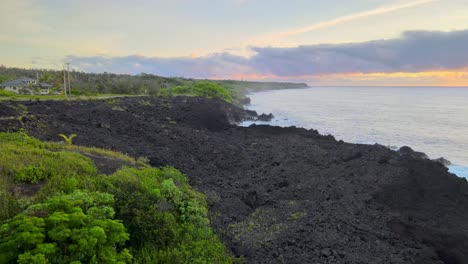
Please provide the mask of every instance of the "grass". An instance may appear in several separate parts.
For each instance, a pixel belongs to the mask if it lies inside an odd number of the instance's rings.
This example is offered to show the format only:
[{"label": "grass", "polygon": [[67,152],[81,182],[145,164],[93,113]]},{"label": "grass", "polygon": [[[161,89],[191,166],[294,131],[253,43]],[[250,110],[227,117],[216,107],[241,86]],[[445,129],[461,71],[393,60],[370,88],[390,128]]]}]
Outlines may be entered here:
[{"label": "grass", "polygon": [[18,94],[9,91],[3,90],[5,89],[0,89],[0,97],[13,97],[17,95]]},{"label": "grass", "polygon": [[[133,164],[140,164],[135,159],[123,153],[111,150],[98,148],[94,147],[90,147],[74,145],[67,145],[59,144],[59,146],[66,150],[77,152],[85,154],[90,154],[108,157],[111,158],[116,159]],[[51,145],[53,144],[49,143],[47,144]]]},{"label": "grass", "polygon": [[292,213],[288,218],[288,220],[292,221],[296,221],[301,219],[305,217],[307,214],[306,212],[300,211],[298,212]]},{"label": "grass", "polygon": [[87,95],[73,95],[69,97],[64,95],[22,95],[10,92],[0,89],[0,100],[16,100],[20,101],[31,100],[41,101],[46,100],[92,100],[107,99],[125,97],[133,97],[146,96],[142,95],[118,94],[109,94]]},{"label": "grass", "polygon": [[0,100],[68,100],[69,98],[63,95],[23,95],[12,93],[8,95],[4,95],[4,90],[3,93],[0,93]]}]

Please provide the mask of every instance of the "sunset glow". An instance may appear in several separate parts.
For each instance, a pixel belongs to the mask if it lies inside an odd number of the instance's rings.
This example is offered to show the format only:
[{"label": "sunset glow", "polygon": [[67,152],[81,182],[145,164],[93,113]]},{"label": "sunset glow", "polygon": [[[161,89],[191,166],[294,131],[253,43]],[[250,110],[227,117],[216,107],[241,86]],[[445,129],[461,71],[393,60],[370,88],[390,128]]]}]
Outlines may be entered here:
[{"label": "sunset glow", "polygon": [[380,73],[361,73],[339,74],[335,74],[316,76],[312,78],[327,80],[328,81],[340,79],[347,79],[351,81],[372,82],[382,82],[378,85],[384,85],[388,82],[396,81],[402,85],[407,86],[455,86],[468,87],[468,69],[460,69],[462,70],[444,71],[411,72]]},{"label": "sunset glow", "polygon": [[[364,85],[367,83],[371,83],[380,86],[384,86],[390,83],[390,86],[394,85],[413,86],[449,86],[468,87],[468,69],[456,69],[458,70],[444,71],[410,72],[405,72],[385,73],[381,72],[373,73],[357,73],[335,74],[309,75],[294,76],[293,80],[298,80],[303,82],[312,83],[316,85],[342,85],[343,80],[347,82],[351,85]],[[254,74],[234,74],[227,77],[227,79],[261,81],[269,81],[290,80],[287,76],[266,75]],[[226,77],[218,76],[212,76],[211,79],[226,79]]]}]

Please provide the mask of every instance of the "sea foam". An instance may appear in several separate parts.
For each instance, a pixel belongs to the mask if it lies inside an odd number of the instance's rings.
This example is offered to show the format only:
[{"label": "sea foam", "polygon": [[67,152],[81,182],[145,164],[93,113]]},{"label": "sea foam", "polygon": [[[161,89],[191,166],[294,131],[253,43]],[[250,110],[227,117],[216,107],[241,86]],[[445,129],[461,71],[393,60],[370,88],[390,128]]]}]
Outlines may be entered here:
[{"label": "sea foam", "polygon": [[467,178],[468,178],[468,167],[465,166],[451,165],[449,166],[448,167],[450,172],[455,174],[460,177]]}]

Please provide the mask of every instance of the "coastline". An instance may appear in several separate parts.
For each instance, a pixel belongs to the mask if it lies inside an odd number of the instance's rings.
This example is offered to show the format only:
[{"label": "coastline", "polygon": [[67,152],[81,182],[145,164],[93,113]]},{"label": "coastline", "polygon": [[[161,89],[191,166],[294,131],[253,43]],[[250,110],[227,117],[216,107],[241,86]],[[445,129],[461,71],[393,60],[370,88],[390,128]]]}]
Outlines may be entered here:
[{"label": "coastline", "polygon": [[[238,124],[243,127],[248,127],[252,125],[266,125],[284,127],[290,127],[292,126],[301,127],[301,125],[295,123],[295,121],[288,118],[283,117],[279,119],[274,117],[271,121],[250,120],[246,120]],[[468,178],[468,166],[464,165],[452,164],[450,163],[449,165],[443,164],[448,168],[449,172],[463,178]],[[347,142],[353,144],[359,144],[372,145],[379,144],[376,142],[372,143],[368,142]],[[255,109],[247,109],[251,111],[255,111]],[[398,148],[389,148],[395,150],[399,149]]]},{"label": "coastline", "polygon": [[[395,111],[390,105],[381,110],[389,112],[391,122],[386,123],[377,118],[361,115],[357,116],[354,112],[358,113],[372,109],[379,114],[379,110],[374,103],[370,108],[364,108],[358,105],[347,105],[348,100],[358,99],[362,95],[386,93],[390,87],[346,87],[346,95],[356,93],[355,97],[345,97],[343,106],[333,103],[329,105],[326,112],[322,111],[317,107],[308,108],[304,103],[305,99],[296,95],[303,91],[277,91],[254,93],[248,94],[253,100],[247,109],[259,112],[273,113],[275,118],[269,121],[247,121],[240,125],[247,126],[253,123],[285,127],[293,126],[317,129],[323,134],[332,134],[339,140],[357,144],[382,144],[395,150],[403,146],[410,146],[416,150],[426,153],[431,159],[446,158],[452,162],[449,167],[450,171],[461,177],[468,177],[468,162],[467,157],[460,150],[464,138],[461,134],[459,139],[453,138],[454,133],[463,133],[459,128],[467,125],[460,116],[453,116],[454,120],[460,120],[456,124],[457,132],[453,132],[444,120],[451,117],[436,116],[442,120],[434,124],[435,128],[432,134],[422,135],[421,140],[417,131],[408,133],[403,129],[393,129],[398,121],[406,124],[412,122],[409,117],[417,114],[413,112],[405,113],[397,119],[391,116]],[[311,104],[320,103],[320,99],[341,102],[342,99],[330,97],[335,92],[325,93],[323,87],[313,87],[305,92],[304,98],[310,98],[309,94],[317,94],[317,100],[312,99]],[[421,122],[417,125],[407,128],[411,130],[421,128],[423,134],[428,125]],[[392,90],[397,89],[408,90],[408,87],[391,87]],[[342,87],[335,87],[337,91],[342,91]],[[442,93],[447,90],[436,90]],[[431,117],[421,116],[422,119]],[[355,126],[354,121],[360,124]],[[369,96],[369,100],[375,99]],[[374,91],[381,88],[384,90]],[[343,113],[343,109],[348,109]],[[388,103],[380,102],[386,105]]]},{"label": "coastline", "polygon": [[32,135],[46,141],[59,141],[58,134],[78,134],[73,143],[78,145],[91,146],[117,150],[135,157],[147,157],[152,166],[173,166],[185,173],[193,187],[208,197],[212,225],[223,241],[234,254],[244,256],[248,263],[272,263],[280,261],[291,263],[376,263],[384,258],[395,263],[438,263],[454,259],[460,263],[468,263],[468,255],[464,246],[468,241],[468,222],[468,182],[449,173],[441,164],[420,158],[415,152],[398,153],[382,146],[344,143],[331,136],[320,135],[316,130],[291,127],[285,128],[260,125],[242,128],[231,123],[243,121],[250,114],[239,107],[220,101],[194,97],[159,98],[150,97],[87,101],[0,101],[0,131],[16,131],[22,128]]}]

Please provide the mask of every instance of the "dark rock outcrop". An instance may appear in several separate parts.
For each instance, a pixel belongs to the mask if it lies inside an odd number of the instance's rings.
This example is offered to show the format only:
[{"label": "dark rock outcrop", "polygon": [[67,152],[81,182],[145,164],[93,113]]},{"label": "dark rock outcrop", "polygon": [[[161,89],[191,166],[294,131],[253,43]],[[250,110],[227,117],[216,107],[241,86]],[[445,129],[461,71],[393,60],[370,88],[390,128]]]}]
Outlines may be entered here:
[{"label": "dark rock outcrop", "polygon": [[263,113],[257,117],[258,122],[259,121],[263,121],[267,122],[271,121],[274,117],[272,113],[267,114]]},{"label": "dark rock outcrop", "polygon": [[445,166],[449,166],[452,165],[451,161],[448,160],[442,157],[432,160],[436,162],[437,162]]},{"label": "dark rock outcrop", "polygon": [[425,154],[426,153],[414,151],[413,149],[407,146],[402,146],[398,151],[398,153],[404,156],[413,158],[422,159],[426,159],[430,158]]}]

